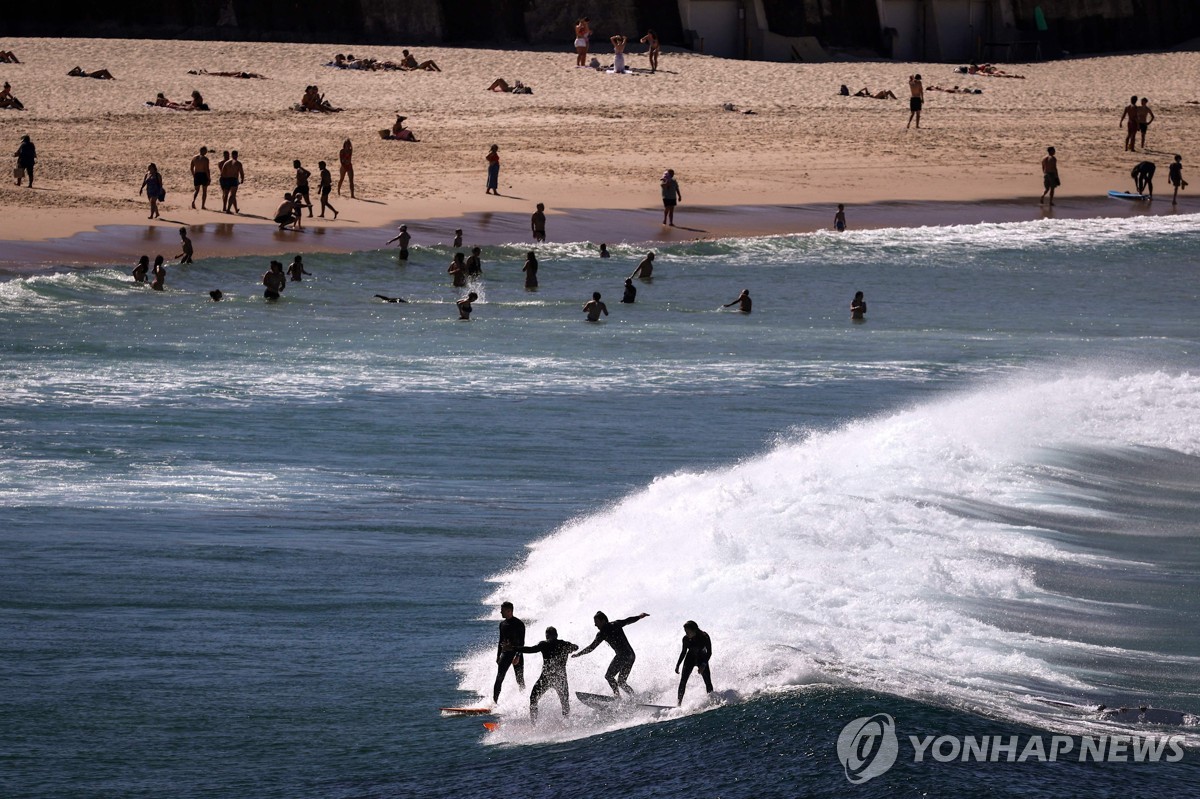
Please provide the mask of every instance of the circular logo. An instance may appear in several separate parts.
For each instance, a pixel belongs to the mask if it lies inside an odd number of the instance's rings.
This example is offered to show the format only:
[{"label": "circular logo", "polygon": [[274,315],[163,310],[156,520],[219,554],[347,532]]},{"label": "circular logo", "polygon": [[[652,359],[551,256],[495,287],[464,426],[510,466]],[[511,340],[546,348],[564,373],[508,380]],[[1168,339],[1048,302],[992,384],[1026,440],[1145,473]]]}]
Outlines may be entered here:
[{"label": "circular logo", "polygon": [[837,741],[837,753],[849,782],[856,784],[864,783],[887,772],[895,763],[899,749],[894,720],[890,715],[881,713],[868,717],[858,718],[845,725]]}]

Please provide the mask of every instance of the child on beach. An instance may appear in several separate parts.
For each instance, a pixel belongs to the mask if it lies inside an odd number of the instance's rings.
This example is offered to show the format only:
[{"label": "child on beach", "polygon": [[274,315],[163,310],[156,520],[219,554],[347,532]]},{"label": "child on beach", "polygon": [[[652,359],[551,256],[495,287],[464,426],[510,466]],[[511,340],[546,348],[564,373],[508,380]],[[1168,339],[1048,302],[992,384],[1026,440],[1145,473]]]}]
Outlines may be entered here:
[{"label": "child on beach", "polygon": [[187,230],[184,226],[179,229],[181,241],[181,252],[175,257],[182,264],[189,264],[193,262],[193,244],[187,234]]},{"label": "child on beach", "polygon": [[1172,205],[1177,204],[1177,198],[1179,190],[1186,189],[1188,183],[1182,178],[1182,158],[1177,153],[1174,157],[1174,161],[1169,167],[1168,177],[1170,182],[1174,189]]},{"label": "child on beach", "polygon": [[164,264],[164,259],[162,255],[157,255],[155,259],[152,271],[152,280],[150,288],[157,291],[161,291],[165,290],[165,284],[166,270]]}]

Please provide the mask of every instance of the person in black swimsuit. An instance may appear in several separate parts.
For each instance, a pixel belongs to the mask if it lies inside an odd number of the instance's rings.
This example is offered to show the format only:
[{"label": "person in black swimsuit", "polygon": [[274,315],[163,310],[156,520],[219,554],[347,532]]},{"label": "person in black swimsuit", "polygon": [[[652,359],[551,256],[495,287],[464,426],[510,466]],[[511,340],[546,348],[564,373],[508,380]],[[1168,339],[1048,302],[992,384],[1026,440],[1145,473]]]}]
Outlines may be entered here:
[{"label": "person in black swimsuit", "polygon": [[569,716],[569,693],[566,667],[568,656],[578,650],[578,646],[570,642],[559,640],[556,628],[549,626],[546,630],[546,640],[532,647],[521,647],[519,651],[525,653],[540,653],[543,657],[543,669],[530,694],[530,715],[532,724],[536,724],[538,715],[538,703],[542,695],[552,687],[559,696],[563,717]]},{"label": "person in black swimsuit", "polygon": [[1153,162],[1147,161],[1141,161],[1131,171],[1131,176],[1135,183],[1136,190],[1138,194],[1145,194],[1152,199],[1153,195],[1153,177],[1156,170],[1156,166]]},{"label": "person in black swimsuit", "polygon": [[594,640],[590,645],[570,657],[577,657],[589,654],[602,642],[607,642],[615,654],[604,677],[611,687],[614,696],[620,696],[618,689],[622,689],[632,696],[635,691],[625,682],[635,662],[636,656],[622,628],[648,616],[647,612],[611,623],[603,612],[597,612],[594,616],[594,622],[598,632]]},{"label": "person in black swimsuit", "polygon": [[523,662],[520,652],[525,642],[525,624],[513,615],[514,605],[506,600],[500,609],[503,620],[499,623],[499,638],[497,656],[498,671],[494,686],[493,701],[498,701],[505,676],[511,665],[518,685],[521,690],[525,689]]},{"label": "person in black swimsuit", "polygon": [[713,688],[709,668],[709,662],[712,652],[711,640],[708,634],[700,629],[695,621],[689,620],[683,624],[685,634],[682,640],[682,648],[675,668],[676,674],[680,673],[680,667],[682,663],[683,669],[678,690],[678,704],[681,705],[685,694],[687,683],[693,669],[697,670],[703,679],[708,693],[713,693]]}]

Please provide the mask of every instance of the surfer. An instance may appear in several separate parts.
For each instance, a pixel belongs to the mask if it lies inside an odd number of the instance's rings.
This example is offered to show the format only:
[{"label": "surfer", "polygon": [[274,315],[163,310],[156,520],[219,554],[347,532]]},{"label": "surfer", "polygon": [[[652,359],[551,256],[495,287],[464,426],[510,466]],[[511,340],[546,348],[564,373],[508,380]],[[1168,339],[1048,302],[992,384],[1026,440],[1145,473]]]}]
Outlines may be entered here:
[{"label": "surfer", "polygon": [[594,616],[594,623],[598,630],[596,637],[590,645],[570,656],[579,657],[590,653],[602,642],[607,642],[615,654],[604,676],[611,688],[614,695],[619,697],[619,689],[623,689],[632,696],[635,691],[625,682],[635,662],[636,656],[622,628],[649,616],[645,613],[613,622],[609,621],[605,613],[598,611]]},{"label": "surfer", "polygon": [[559,696],[563,717],[569,716],[569,694],[566,667],[568,656],[578,650],[578,646],[570,642],[559,640],[556,628],[551,626],[546,629],[546,639],[533,647],[519,647],[521,653],[540,653],[543,658],[543,666],[541,674],[533,686],[530,697],[530,717],[533,724],[537,723],[539,699],[546,691],[553,688]]},{"label": "surfer", "polygon": [[679,675],[681,663],[683,670],[678,690],[678,705],[682,705],[688,681],[693,670],[697,670],[703,679],[708,693],[713,693],[709,664],[712,652],[711,640],[708,634],[700,629],[695,621],[689,620],[684,623],[683,627],[685,634],[682,640],[682,648],[674,671]]},{"label": "surfer", "polygon": [[498,702],[503,682],[509,667],[511,666],[519,688],[523,691],[525,687],[523,661],[520,654],[525,642],[525,624],[513,615],[514,606],[510,601],[504,601],[499,609],[503,619],[499,624],[499,636],[497,656],[498,671],[494,686],[493,701]]},{"label": "surfer", "polygon": [[1155,163],[1148,161],[1141,161],[1131,171],[1131,176],[1134,180],[1137,193],[1144,194],[1151,200],[1153,196],[1153,185],[1152,181],[1156,168]]}]

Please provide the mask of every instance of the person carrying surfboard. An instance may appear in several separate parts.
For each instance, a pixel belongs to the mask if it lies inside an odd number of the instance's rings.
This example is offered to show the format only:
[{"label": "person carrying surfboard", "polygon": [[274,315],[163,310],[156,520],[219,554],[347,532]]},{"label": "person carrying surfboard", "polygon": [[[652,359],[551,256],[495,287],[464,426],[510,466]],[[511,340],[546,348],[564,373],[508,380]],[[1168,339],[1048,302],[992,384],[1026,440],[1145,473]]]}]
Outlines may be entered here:
[{"label": "person carrying surfboard", "polygon": [[503,619],[499,624],[499,637],[497,658],[498,670],[493,693],[493,701],[498,702],[505,676],[511,666],[520,690],[524,691],[525,685],[521,649],[525,643],[525,625],[520,619],[515,617],[513,603],[505,600],[499,608]]},{"label": "person carrying surfboard", "polygon": [[567,641],[559,640],[556,628],[550,626],[545,630],[546,639],[533,647],[521,647],[519,651],[525,653],[540,653],[543,658],[543,666],[541,674],[533,686],[530,696],[530,713],[531,723],[536,725],[538,716],[538,704],[541,696],[552,687],[559,696],[563,716],[568,717],[570,712],[568,681],[566,670],[568,656],[580,648],[576,645]]},{"label": "person carrying surfboard", "polygon": [[622,628],[648,616],[647,612],[611,623],[605,613],[598,611],[594,616],[594,622],[598,632],[593,642],[570,657],[579,657],[590,653],[602,642],[607,642],[615,654],[604,677],[611,687],[614,696],[620,697],[619,689],[623,689],[632,697],[635,693],[626,681],[635,661],[636,656]]},{"label": "person carrying surfboard", "polygon": [[681,663],[683,670],[678,690],[678,705],[682,705],[688,680],[694,668],[703,678],[707,693],[713,693],[709,664],[712,652],[712,647],[709,635],[700,629],[695,621],[687,620],[683,626],[685,634],[682,640],[682,648],[674,671],[679,675]]}]

